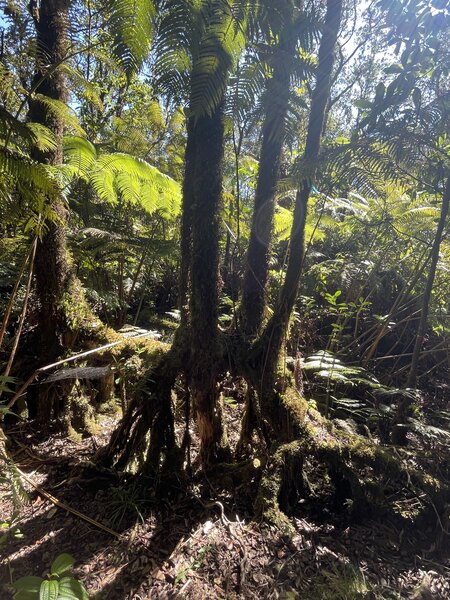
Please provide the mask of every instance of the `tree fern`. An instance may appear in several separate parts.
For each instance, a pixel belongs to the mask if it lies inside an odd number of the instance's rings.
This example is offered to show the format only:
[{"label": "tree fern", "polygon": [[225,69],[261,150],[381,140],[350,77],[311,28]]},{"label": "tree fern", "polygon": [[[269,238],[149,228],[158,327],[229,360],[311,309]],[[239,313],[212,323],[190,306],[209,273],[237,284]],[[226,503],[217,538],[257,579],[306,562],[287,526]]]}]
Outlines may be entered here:
[{"label": "tree fern", "polygon": [[149,213],[160,210],[172,216],[178,214],[180,207],[181,190],[178,183],[145,161],[123,153],[116,153],[98,154],[97,150],[93,144],[83,138],[73,137],[65,138],[65,153],[67,164],[75,170],[73,173],[91,183],[96,193],[103,201],[116,203],[119,196],[124,200],[133,204],[140,204]]},{"label": "tree fern", "polygon": [[105,9],[108,15],[108,28],[113,40],[113,51],[130,79],[132,72],[137,72],[149,54],[153,36],[153,21],[155,14],[154,2],[150,0],[105,0]]},{"label": "tree fern", "polygon": [[[293,221],[293,211],[287,208],[281,206],[277,206],[274,219],[274,232],[278,241],[284,241],[289,239]],[[305,227],[305,239],[309,241],[315,241],[324,239],[325,236],[323,230],[313,222],[315,218],[313,213],[310,210]]]},{"label": "tree fern", "polygon": [[236,63],[245,42],[246,21],[250,6],[256,3],[230,0],[169,0],[164,2],[158,24],[158,32],[155,45],[155,61],[156,87],[173,99],[188,101],[192,112],[197,116],[212,113],[225,91],[229,72]]},{"label": "tree fern", "polygon": [[14,152],[0,147],[0,187],[2,182],[9,183],[10,187],[19,186],[22,191],[26,192],[25,197],[31,199],[36,196],[36,192],[51,195],[55,193],[57,189],[52,170],[41,164],[33,161],[25,155]]},{"label": "tree fern", "polygon": [[39,93],[33,93],[31,99],[43,105],[49,113],[62,122],[68,127],[78,134],[84,134],[84,132],[80,125],[79,120],[75,112],[68,105],[61,101]]}]

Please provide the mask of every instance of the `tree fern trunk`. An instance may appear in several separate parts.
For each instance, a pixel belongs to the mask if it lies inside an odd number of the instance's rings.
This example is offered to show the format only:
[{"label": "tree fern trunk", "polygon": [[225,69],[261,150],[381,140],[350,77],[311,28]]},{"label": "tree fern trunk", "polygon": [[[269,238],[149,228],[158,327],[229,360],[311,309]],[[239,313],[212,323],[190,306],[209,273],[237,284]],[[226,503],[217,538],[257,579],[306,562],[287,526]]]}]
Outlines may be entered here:
[{"label": "tree fern trunk", "polygon": [[342,0],[327,0],[327,9],[320,46],[315,87],[312,98],[304,156],[304,176],[298,189],[290,240],[290,248],[286,276],[277,306],[272,317],[257,344],[258,351],[262,356],[261,363],[263,371],[260,379],[262,392],[261,401],[261,410],[272,424],[280,423],[279,407],[273,406],[271,399],[275,380],[277,363],[290,318],[297,296],[304,254],[304,232],[308,200],[311,192],[320,146],[326,108],[330,92],[335,47],[340,26],[342,10]]},{"label": "tree fern trunk", "polygon": [[218,324],[218,279],[219,257],[219,214],[222,195],[223,158],[224,145],[223,102],[213,112],[211,116],[204,115],[197,118],[195,124],[196,149],[195,154],[194,199],[192,214],[192,254],[191,263],[190,332],[191,352],[190,379],[194,411],[198,425],[201,442],[201,452],[204,463],[213,462],[220,454],[225,445],[218,397],[217,382],[219,355]]},{"label": "tree fern trunk", "polygon": [[265,104],[266,110],[264,122],[257,183],[249,244],[247,252],[246,267],[243,284],[241,310],[243,331],[246,335],[255,336],[260,329],[264,315],[266,287],[269,269],[270,249],[275,209],[275,198],[279,175],[283,144],[285,137],[285,122],[288,109],[291,73],[294,62],[292,55],[296,42],[292,31],[293,5],[288,1],[286,22],[281,33],[272,77],[267,84]]},{"label": "tree fern trunk", "polygon": [[[72,274],[68,259],[65,229],[68,214],[64,201],[60,196],[46,200],[54,217],[44,223],[44,233],[37,246],[35,275],[36,279],[36,290],[39,301],[39,328],[43,360],[52,360],[58,356],[62,348],[62,334],[67,325],[63,307],[65,291],[70,287]],[[30,4],[36,30],[36,43],[37,51],[34,83],[36,93],[65,103],[68,98],[64,74],[55,65],[63,61],[67,51],[67,32],[69,0],[43,0],[40,4],[34,3]],[[52,131],[56,139],[56,147],[43,151],[36,149],[33,153],[33,157],[40,162],[51,165],[61,164],[63,160],[62,143],[64,124],[60,118],[50,112],[45,104],[36,100],[30,101],[29,120],[45,125]]]},{"label": "tree fern trunk", "polygon": [[[37,243],[35,265],[35,287],[39,304],[38,317],[39,344],[38,349],[39,361],[45,364],[58,358],[62,351],[73,346],[79,330],[87,330],[85,326],[93,320],[92,314],[86,302],[81,285],[75,275],[67,247],[66,231],[68,211],[63,195],[59,194],[44,199],[45,208],[50,214],[43,223],[43,235]],[[70,0],[41,0],[40,4],[33,0],[29,6],[35,24],[36,34],[36,69],[33,85],[36,94],[64,103],[68,102],[68,92],[64,72],[58,67],[66,58],[68,47],[68,29]],[[31,98],[29,106],[28,120],[44,125],[52,131],[56,141],[54,148],[44,150],[34,149],[32,158],[47,165],[60,165],[63,161],[63,145],[64,123],[57,111],[53,111],[43,102],[36,98]],[[36,412],[32,401],[29,412],[30,416],[37,416],[42,423],[47,424],[53,416],[60,416],[61,403],[56,391],[44,385],[40,389]],[[89,335],[94,335],[89,328]]]},{"label": "tree fern trunk", "polygon": [[178,307],[180,311],[182,323],[185,324],[187,320],[188,303],[189,281],[191,254],[191,245],[192,213],[194,193],[195,153],[195,135],[194,120],[191,116],[187,121],[187,138],[185,152],[185,169],[183,183],[183,192],[180,243],[181,241],[181,261],[179,281],[178,303]]}]

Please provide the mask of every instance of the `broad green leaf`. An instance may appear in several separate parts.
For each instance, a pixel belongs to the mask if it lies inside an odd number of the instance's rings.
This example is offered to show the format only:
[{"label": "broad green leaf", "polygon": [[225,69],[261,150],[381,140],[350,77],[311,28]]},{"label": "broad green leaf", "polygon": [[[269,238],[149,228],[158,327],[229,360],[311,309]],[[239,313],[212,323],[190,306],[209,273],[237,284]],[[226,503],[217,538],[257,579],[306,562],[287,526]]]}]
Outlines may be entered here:
[{"label": "broad green leaf", "polygon": [[42,582],[42,578],[35,576],[26,576],[19,579],[11,585],[15,590],[33,593],[38,593]]},{"label": "broad green leaf", "polygon": [[66,553],[62,553],[54,560],[51,566],[50,572],[55,574],[60,575],[71,569],[75,561],[73,557]]},{"label": "broad green leaf", "polygon": [[59,593],[58,600],[88,600],[89,597],[82,583],[71,577],[66,576],[61,578],[59,582]]},{"label": "broad green leaf", "polygon": [[43,580],[40,586],[39,593],[39,600],[57,600],[59,592],[59,585],[58,581],[54,580]]}]

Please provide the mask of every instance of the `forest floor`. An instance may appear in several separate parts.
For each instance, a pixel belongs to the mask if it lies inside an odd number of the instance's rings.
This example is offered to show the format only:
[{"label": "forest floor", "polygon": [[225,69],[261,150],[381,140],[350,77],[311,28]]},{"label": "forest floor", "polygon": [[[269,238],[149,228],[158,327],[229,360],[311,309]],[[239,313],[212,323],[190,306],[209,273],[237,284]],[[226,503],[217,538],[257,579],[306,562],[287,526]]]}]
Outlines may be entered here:
[{"label": "forest floor", "polygon": [[[86,470],[79,470],[107,440],[115,423],[113,417],[103,417],[101,433],[77,442],[54,432],[46,441],[36,439],[28,426],[10,432],[10,454],[25,477],[24,482],[30,501],[21,508],[0,548],[0,598],[12,598],[9,583],[25,575],[45,576],[53,560],[61,553],[70,553],[76,560],[74,575],[84,583],[92,600],[224,599],[243,598],[338,600],[409,598],[417,600],[450,599],[450,561],[441,548],[438,553],[431,530],[419,530],[385,520],[354,523],[327,512],[325,507],[315,520],[309,510],[290,519],[296,534],[289,536],[265,524],[252,521],[248,508],[233,496],[210,488],[208,498],[199,487],[174,495],[170,502],[144,497],[137,487],[86,478]],[[0,521],[9,522],[13,511],[11,500],[0,486]],[[83,519],[82,514],[113,530],[108,532]]]}]

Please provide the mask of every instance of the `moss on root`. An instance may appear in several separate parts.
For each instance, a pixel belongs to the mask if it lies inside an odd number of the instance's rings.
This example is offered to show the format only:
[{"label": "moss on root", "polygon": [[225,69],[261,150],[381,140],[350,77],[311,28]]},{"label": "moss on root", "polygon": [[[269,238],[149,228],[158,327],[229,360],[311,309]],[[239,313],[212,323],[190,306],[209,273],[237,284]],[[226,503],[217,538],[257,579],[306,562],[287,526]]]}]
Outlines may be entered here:
[{"label": "moss on root", "polygon": [[369,511],[385,511],[388,507],[385,491],[394,481],[397,488],[409,490],[411,494],[424,493],[428,498],[430,506],[437,515],[442,514],[450,498],[450,487],[432,474],[424,472],[412,466],[394,449],[379,446],[373,441],[337,428],[332,423],[310,407],[295,389],[288,389],[277,398],[285,413],[286,422],[284,432],[289,441],[273,448],[270,458],[262,475],[254,505],[257,515],[282,528],[286,528],[286,517],[283,511],[289,512],[297,503],[299,493],[307,492],[308,486],[304,484],[303,464],[306,459],[312,457],[324,465],[335,489],[335,498],[339,505],[346,504],[351,514],[355,516],[367,515]]}]

